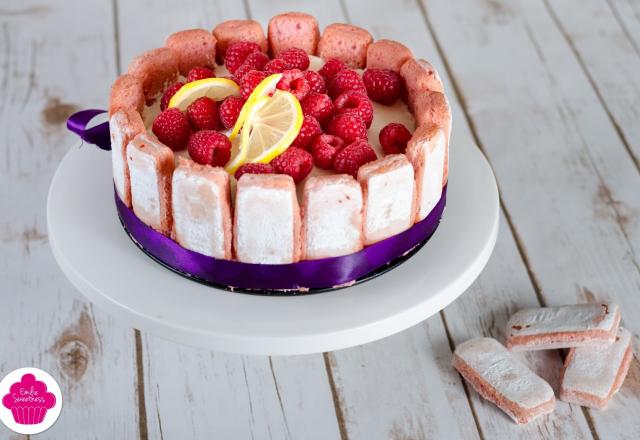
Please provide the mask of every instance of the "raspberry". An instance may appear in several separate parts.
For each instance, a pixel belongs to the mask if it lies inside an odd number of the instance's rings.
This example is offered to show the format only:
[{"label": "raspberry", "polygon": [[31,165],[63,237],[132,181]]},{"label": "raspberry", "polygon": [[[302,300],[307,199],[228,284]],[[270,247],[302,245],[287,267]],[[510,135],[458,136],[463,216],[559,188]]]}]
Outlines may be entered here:
[{"label": "raspberry", "polygon": [[353,112],[350,112],[335,116],[328,125],[327,132],[337,136],[344,140],[348,145],[359,139],[367,140],[367,130],[366,125],[360,116]]},{"label": "raspberry", "polygon": [[254,70],[247,73],[244,77],[240,89],[240,93],[243,99],[247,99],[251,93],[260,83],[263,80],[268,76],[265,72]]},{"label": "raspberry", "polygon": [[309,84],[311,92],[319,93],[323,94],[327,92],[325,81],[323,77],[319,73],[315,71],[304,71],[304,77]]},{"label": "raspberry", "polygon": [[232,77],[231,79],[238,84],[241,85],[247,73],[253,70],[254,70],[250,64],[243,63],[236,71]]},{"label": "raspberry", "polygon": [[333,58],[327,61],[318,72],[322,75],[327,83],[328,84],[333,77],[340,71],[348,67],[341,61],[337,59]]},{"label": "raspberry", "polygon": [[345,144],[343,140],[336,136],[326,134],[322,134],[316,138],[311,147],[311,152],[314,159],[314,164],[323,169],[332,169],[334,159],[336,154],[343,149]]},{"label": "raspberry", "polygon": [[367,69],[363,75],[363,81],[365,85],[368,96],[374,101],[382,104],[389,105],[393,104],[400,96],[402,91],[401,80],[398,74],[391,70],[383,69]]},{"label": "raspberry", "polygon": [[367,127],[370,127],[373,120],[373,113],[374,113],[372,104],[368,97],[365,93],[356,91],[348,91],[339,95],[334,101],[335,111],[336,114],[341,114],[351,112],[357,113],[363,120]]},{"label": "raspberry", "polygon": [[230,160],[231,142],[224,134],[211,130],[203,130],[195,133],[189,138],[188,145],[188,152],[192,159],[199,164],[215,166],[223,166]]},{"label": "raspberry", "polygon": [[165,91],[161,99],[160,108],[162,112],[167,108],[169,103],[171,99],[175,94],[184,84],[183,82],[177,82],[168,87]]},{"label": "raspberry", "polygon": [[285,50],[280,53],[277,58],[282,59],[286,64],[289,69],[298,69],[304,71],[308,69],[310,62],[308,54],[304,50],[297,48],[293,47]]},{"label": "raspberry", "polygon": [[152,126],[152,131],[158,139],[161,142],[169,147],[173,150],[179,150],[185,147],[189,139],[191,132],[188,119],[178,108],[170,108],[161,112],[155,119]]},{"label": "raspberry", "polygon": [[306,98],[301,101],[301,107],[304,115],[314,117],[323,127],[327,125],[333,116],[334,110],[334,105],[330,97],[325,94],[311,93]]},{"label": "raspberry", "polygon": [[239,167],[235,172],[234,176],[238,181],[242,175],[247,174],[271,174],[275,172],[271,164],[257,163],[248,163]]},{"label": "raspberry", "polygon": [[239,41],[231,44],[227,49],[225,56],[224,63],[228,70],[232,74],[242,65],[249,54],[260,51],[259,45],[255,43],[246,41]]},{"label": "raspberry", "polygon": [[299,69],[291,69],[283,72],[282,79],[278,83],[276,87],[281,90],[289,91],[300,101],[304,99],[310,92],[310,87],[303,74]]},{"label": "raspberry", "polygon": [[286,149],[285,152],[275,158],[271,162],[271,164],[277,173],[290,175],[296,183],[304,179],[311,171],[313,167],[313,158],[310,153],[300,148],[294,147],[293,146]]},{"label": "raspberry", "polygon": [[266,63],[263,70],[269,74],[283,73],[284,71],[288,69],[287,65],[285,61],[281,59],[273,59]]},{"label": "raspberry", "polygon": [[328,95],[335,99],[339,95],[347,91],[360,91],[366,93],[366,89],[361,77],[355,70],[345,69],[337,73],[330,82],[328,89]]},{"label": "raspberry", "polygon": [[240,84],[243,80],[245,75],[252,70],[256,70],[261,71],[269,60],[266,54],[259,52],[251,52],[247,57],[243,63],[236,71],[234,75],[236,79],[236,82]]},{"label": "raspberry", "polygon": [[186,113],[191,129],[195,131],[202,130],[214,130],[218,129],[219,125],[218,107],[216,101],[213,100],[207,97],[201,97],[196,100],[187,107]]},{"label": "raspberry", "polygon": [[408,141],[411,139],[411,133],[405,126],[399,123],[391,123],[383,127],[379,134],[379,138],[380,144],[386,154],[395,154],[404,153],[406,149]]},{"label": "raspberry", "polygon": [[187,83],[203,79],[209,78],[213,78],[216,76],[213,70],[205,67],[195,67],[190,69],[187,76]]},{"label": "raspberry", "polygon": [[359,140],[347,146],[337,153],[334,159],[333,168],[338,172],[352,175],[355,178],[357,178],[358,169],[363,165],[377,159],[376,153],[370,145],[364,140]]},{"label": "raspberry", "polygon": [[243,64],[251,66],[253,70],[262,70],[266,64],[269,60],[268,56],[264,52],[256,51],[258,52],[253,52],[248,55],[247,56],[244,61]]},{"label": "raspberry", "polygon": [[318,136],[322,134],[322,129],[319,123],[316,119],[311,116],[305,116],[299,132],[297,136],[292,143],[292,146],[301,148],[308,151],[312,143]]},{"label": "raspberry", "polygon": [[220,120],[225,128],[228,129],[232,128],[235,124],[239,115],[244,104],[245,100],[239,97],[232,96],[225,99],[219,107],[219,116]]}]

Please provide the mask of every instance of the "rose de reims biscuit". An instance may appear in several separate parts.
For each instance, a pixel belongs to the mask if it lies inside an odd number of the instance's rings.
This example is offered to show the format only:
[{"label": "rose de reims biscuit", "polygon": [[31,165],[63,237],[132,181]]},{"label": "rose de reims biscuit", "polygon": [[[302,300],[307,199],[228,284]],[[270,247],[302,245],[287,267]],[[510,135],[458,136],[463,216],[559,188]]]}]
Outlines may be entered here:
[{"label": "rose de reims biscuit", "polygon": [[600,304],[588,304],[520,310],[509,319],[506,330],[507,338],[506,344],[509,349],[514,351],[537,350],[576,347],[598,342],[612,343],[615,339],[620,319],[620,313],[618,305],[613,303],[604,303]]},{"label": "rose de reims biscuit", "polygon": [[629,331],[620,327],[614,342],[610,344],[593,344],[583,347],[571,348],[565,360],[559,396],[563,401],[589,407],[601,409],[605,407],[613,396],[620,388],[627,374],[633,356],[631,344],[631,335]]},{"label": "rose de reims biscuit", "polygon": [[502,345],[494,339],[485,337],[479,337],[467,341],[457,346],[454,352],[453,361],[453,366],[473,387],[482,397],[492,402],[519,424],[525,424],[539,416],[552,412],[555,406],[555,397],[552,389],[547,382],[535,374],[526,366],[518,360]]}]

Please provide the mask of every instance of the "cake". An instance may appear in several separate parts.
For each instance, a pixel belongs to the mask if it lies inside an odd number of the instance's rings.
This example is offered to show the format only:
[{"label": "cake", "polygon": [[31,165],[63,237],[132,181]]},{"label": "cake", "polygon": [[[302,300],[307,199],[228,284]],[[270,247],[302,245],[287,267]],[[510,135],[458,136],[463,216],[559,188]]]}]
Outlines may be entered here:
[{"label": "cake", "polygon": [[429,62],[415,58],[410,50],[400,42],[384,39],[375,41],[366,29],[334,22],[321,31],[314,16],[292,12],[272,17],[265,32],[255,20],[228,20],[212,29],[189,29],[169,35],[163,48],[152,49],[136,57],[111,88],[109,107],[113,177],[116,196],[142,223],[169,238],[183,248],[216,259],[250,264],[283,265],[352,255],[406,231],[427,218],[441,198],[447,182],[451,113],[439,75]]},{"label": "cake", "polygon": [[19,424],[28,425],[38,424],[43,421],[49,409],[53,408],[56,403],[56,398],[54,394],[47,391],[47,386],[44,382],[36,380],[33,374],[28,373],[23,375],[20,381],[12,384],[8,393],[2,397],[2,402],[3,406],[10,410],[15,422]]}]

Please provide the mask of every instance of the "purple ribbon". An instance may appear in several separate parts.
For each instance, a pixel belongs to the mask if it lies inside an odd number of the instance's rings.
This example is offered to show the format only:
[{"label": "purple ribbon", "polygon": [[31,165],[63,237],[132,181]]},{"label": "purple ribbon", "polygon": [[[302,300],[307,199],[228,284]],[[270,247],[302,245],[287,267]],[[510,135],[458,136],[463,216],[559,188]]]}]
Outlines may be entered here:
[{"label": "purple ribbon", "polygon": [[135,243],[156,260],[183,274],[191,276],[207,283],[245,289],[291,290],[307,289],[323,289],[343,285],[359,279],[382,267],[407,253],[430,237],[437,228],[446,203],[446,187],[439,202],[427,217],[406,231],[369,246],[358,252],[348,255],[289,264],[253,264],[213,258],[184,248],[168,237],[156,231],[142,222],[115,194],[117,209],[123,225]]},{"label": "purple ribbon", "polygon": [[[441,198],[429,215],[406,231],[369,246],[358,252],[343,256],[278,265],[254,264],[213,258],[184,248],[168,237],[156,231],[142,222],[120,199],[114,191],[117,210],[122,223],[132,240],[146,253],[159,262],[184,275],[209,284],[251,290],[281,290],[324,289],[345,285],[368,276],[395,260],[406,255],[412,250],[430,238],[437,228],[446,204],[446,186]],[[78,135],[85,141],[105,150],[110,150],[110,139],[108,123],[103,123],[89,129],[86,128],[91,119],[105,110],[90,109],[75,113],[67,120],[67,127]]]},{"label": "purple ribbon", "polygon": [[109,126],[108,122],[102,123],[88,129],[87,128],[88,123],[98,114],[106,113],[106,110],[94,109],[87,109],[75,113],[68,118],[67,123],[67,128],[71,131],[77,134],[85,141],[95,145],[104,150],[111,150],[110,139]]}]

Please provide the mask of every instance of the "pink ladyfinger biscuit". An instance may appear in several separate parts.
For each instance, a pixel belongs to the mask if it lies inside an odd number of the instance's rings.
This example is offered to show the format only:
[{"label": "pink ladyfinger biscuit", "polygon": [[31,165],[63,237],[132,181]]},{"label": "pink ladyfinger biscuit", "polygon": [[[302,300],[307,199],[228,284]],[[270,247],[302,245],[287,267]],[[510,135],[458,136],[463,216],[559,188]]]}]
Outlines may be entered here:
[{"label": "pink ladyfinger biscuit", "polygon": [[130,172],[132,204],[134,212],[139,219],[152,228],[166,235],[170,234],[172,225],[171,204],[171,183],[174,166],[174,155],[171,149],[158,141],[155,137],[143,133],[138,135],[127,145],[127,160]]},{"label": "pink ladyfinger biscuit", "polygon": [[370,44],[367,49],[366,64],[366,68],[383,69],[389,69],[399,73],[403,64],[408,60],[414,58],[411,50],[399,42],[392,40],[381,39]]},{"label": "pink ladyfinger biscuit", "polygon": [[442,194],[442,186],[447,149],[446,136],[443,129],[435,125],[423,125],[416,129],[407,145],[406,154],[414,168],[416,179],[417,204],[416,213],[416,222],[423,220],[437,204]]},{"label": "pink ladyfinger biscuit", "polygon": [[262,51],[266,53],[268,50],[268,42],[260,23],[254,20],[227,20],[217,25],[212,32],[217,41],[217,52],[218,60],[222,61],[228,46],[232,43],[238,41],[246,41],[253,42],[259,45]]},{"label": "pink ladyfinger biscuit", "polygon": [[373,39],[370,33],[362,28],[346,24],[335,23],[326,27],[319,42],[317,51],[319,56],[324,59],[336,58],[342,61],[350,67],[355,68],[364,68],[366,64],[367,50],[368,46],[372,43]]},{"label": "pink ladyfinger biscuit", "polygon": [[190,29],[177,32],[170,35],[165,42],[165,46],[176,51],[178,55],[179,70],[181,74],[186,76],[191,68],[196,67],[207,67],[211,68],[215,67],[216,51],[216,39],[213,34],[203,29]]},{"label": "pink ladyfinger biscuit", "polygon": [[274,16],[269,22],[268,29],[268,37],[271,54],[275,57],[284,50],[293,47],[301,49],[311,55],[315,54],[320,36],[318,23],[315,17],[306,13],[294,12],[290,12]]},{"label": "pink ladyfinger biscuit", "polygon": [[583,406],[601,409],[605,407],[613,396],[620,388],[628,372],[633,355],[631,344],[631,333],[619,326],[615,341],[611,344],[595,344],[571,349],[566,357],[563,369],[563,376],[559,396],[561,400]]},{"label": "pink ladyfinger biscuit", "polygon": [[442,128],[445,132],[447,145],[445,153],[444,167],[442,184],[443,186],[447,183],[448,179],[449,149],[452,115],[448,100],[444,93],[433,91],[419,92],[414,101],[413,113],[417,126],[428,125],[435,125]]},{"label": "pink ladyfinger biscuit", "polygon": [[127,162],[126,148],[130,141],[137,135],[146,131],[144,124],[140,115],[135,109],[128,109],[124,108],[113,113],[109,120],[109,125],[111,144],[112,167],[114,184],[117,193],[122,201],[126,206],[131,207],[131,195],[130,174]]},{"label": "pink ladyfinger biscuit", "polygon": [[414,224],[416,203],[415,193],[414,168],[404,154],[393,154],[364,165],[358,170],[358,182],[362,185],[364,205],[363,212],[363,232],[365,245],[369,245],[404,231]]},{"label": "pink ladyfinger biscuit", "polygon": [[300,236],[301,220],[295,185],[292,178],[288,175],[256,174],[244,174],[237,183],[235,203],[234,232],[234,247],[238,261],[249,263],[270,264],[285,264],[297,262],[300,258]]},{"label": "pink ladyfinger biscuit", "polygon": [[310,260],[345,255],[360,251],[363,247],[362,224],[362,211],[363,203],[361,187],[351,175],[327,175],[311,177],[305,182],[303,193],[301,243],[302,241],[302,260]]},{"label": "pink ladyfinger biscuit", "polygon": [[110,116],[122,109],[130,109],[141,113],[145,104],[145,99],[143,91],[142,82],[135,76],[127,74],[123,74],[116,79],[111,88],[109,103],[109,114]]},{"label": "pink ladyfinger biscuit", "polygon": [[164,47],[150,50],[133,59],[128,68],[128,73],[139,79],[142,83],[143,91],[147,104],[151,104],[160,92],[170,83],[176,80],[178,75],[178,63],[179,55],[172,49]]},{"label": "pink ladyfinger biscuit", "polygon": [[506,330],[507,336],[506,346],[512,351],[538,350],[575,347],[587,345],[595,342],[612,343],[615,339],[620,319],[620,311],[618,305],[613,303],[605,303],[601,304],[588,304],[520,310],[509,319]]},{"label": "pink ladyfinger biscuit", "polygon": [[453,358],[453,366],[476,391],[479,395],[495,404],[518,424],[526,424],[541,415],[552,412],[555,406],[555,398],[553,390],[546,382],[518,360],[503,346],[492,338],[480,337],[464,342],[456,347]]},{"label": "pink ladyfinger biscuit", "polygon": [[188,159],[180,158],[172,179],[172,195],[173,237],[182,247],[219,259],[232,259],[232,226],[230,202],[230,186],[228,173],[222,168],[200,165]]},{"label": "pink ladyfinger biscuit", "polygon": [[414,110],[415,98],[420,94],[428,91],[444,93],[444,86],[437,72],[430,63],[421,59],[408,58],[402,65],[400,69],[400,76],[403,78],[407,92],[408,102],[410,109]]}]

